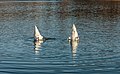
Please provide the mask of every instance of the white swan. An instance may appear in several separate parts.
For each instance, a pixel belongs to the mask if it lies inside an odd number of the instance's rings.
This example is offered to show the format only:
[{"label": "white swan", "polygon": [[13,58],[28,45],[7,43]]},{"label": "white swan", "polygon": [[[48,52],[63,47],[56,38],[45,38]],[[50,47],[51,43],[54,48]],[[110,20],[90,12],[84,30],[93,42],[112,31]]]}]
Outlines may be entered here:
[{"label": "white swan", "polygon": [[72,29],[72,33],[71,37],[68,38],[69,41],[79,41],[79,38],[77,30],[75,26],[75,24],[73,24]]},{"label": "white swan", "polygon": [[70,37],[68,39],[71,46],[72,54],[74,58],[76,55],[78,45],[79,41],[79,38],[77,30],[75,26],[75,24],[73,24],[72,28],[72,32]]},{"label": "white swan", "polygon": [[34,37],[35,41],[43,41],[43,37],[40,33],[36,25],[34,28]]}]

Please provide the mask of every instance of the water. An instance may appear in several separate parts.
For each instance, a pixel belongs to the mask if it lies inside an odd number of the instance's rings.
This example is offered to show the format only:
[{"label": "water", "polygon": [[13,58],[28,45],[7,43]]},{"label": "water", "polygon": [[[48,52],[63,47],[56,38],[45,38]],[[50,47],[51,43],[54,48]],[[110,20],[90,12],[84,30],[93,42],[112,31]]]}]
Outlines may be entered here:
[{"label": "water", "polygon": [[[84,1],[61,0],[57,1],[48,1],[42,2],[44,1],[36,2],[0,2],[0,74],[38,74],[42,73],[47,74],[119,74],[120,72],[120,24],[120,7],[119,2],[106,2],[102,1],[98,2],[92,1]],[[71,47],[71,46],[67,40],[67,39],[71,34],[71,30],[72,24],[75,24],[79,33],[80,41],[78,44],[74,44],[75,46],[74,51]],[[50,39],[44,42],[39,43],[35,46],[33,41],[34,41],[33,35],[34,25],[37,25],[43,36],[50,38],[54,38],[55,39]]]}]

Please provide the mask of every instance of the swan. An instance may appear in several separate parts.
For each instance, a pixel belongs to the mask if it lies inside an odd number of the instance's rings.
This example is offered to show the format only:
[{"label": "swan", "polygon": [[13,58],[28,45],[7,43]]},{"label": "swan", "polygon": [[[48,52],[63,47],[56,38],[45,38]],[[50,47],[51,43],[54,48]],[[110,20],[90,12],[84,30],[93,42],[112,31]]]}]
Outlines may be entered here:
[{"label": "swan", "polygon": [[34,37],[35,41],[43,41],[44,39],[44,38],[40,33],[40,32],[37,27],[38,26],[34,26]]},{"label": "swan", "polygon": [[73,24],[72,28],[72,32],[71,37],[68,38],[69,41],[79,41],[79,38],[77,30],[75,24]]}]

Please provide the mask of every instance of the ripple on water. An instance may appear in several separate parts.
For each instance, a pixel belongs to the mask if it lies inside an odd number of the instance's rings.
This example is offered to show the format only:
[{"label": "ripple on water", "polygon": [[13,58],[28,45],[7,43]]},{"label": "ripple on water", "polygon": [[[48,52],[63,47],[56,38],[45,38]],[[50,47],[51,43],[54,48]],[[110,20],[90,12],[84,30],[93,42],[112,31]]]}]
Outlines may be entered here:
[{"label": "ripple on water", "polygon": [[[55,2],[30,2],[2,3],[0,5],[0,40],[0,74],[36,74],[38,73],[47,74],[51,73],[52,74],[58,73],[75,74],[119,74],[120,68],[120,61],[119,57],[120,57],[119,51],[120,43],[120,38],[119,29],[120,31],[119,22],[120,24],[119,15],[119,5],[118,1],[114,6],[113,2],[108,3],[106,2],[104,3],[100,2],[82,1],[64,0],[66,1],[59,2],[53,3]],[[80,42],[75,50],[72,50],[71,46],[67,40],[71,33],[71,29],[73,22],[76,26],[80,37]],[[42,43],[38,46],[37,51],[35,50],[33,33],[34,27],[34,25],[38,26],[39,29],[42,35],[49,38],[56,38],[52,40],[48,40]]]}]

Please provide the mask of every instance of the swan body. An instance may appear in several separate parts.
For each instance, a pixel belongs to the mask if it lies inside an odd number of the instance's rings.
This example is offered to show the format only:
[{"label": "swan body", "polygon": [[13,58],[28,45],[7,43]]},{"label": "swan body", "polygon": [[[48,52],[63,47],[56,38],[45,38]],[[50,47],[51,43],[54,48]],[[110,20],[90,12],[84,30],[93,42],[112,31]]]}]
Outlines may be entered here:
[{"label": "swan body", "polygon": [[73,24],[72,28],[72,32],[71,37],[68,38],[69,41],[79,41],[79,38],[77,30],[75,26],[75,24]]},{"label": "swan body", "polygon": [[35,41],[43,41],[43,37],[40,33],[40,32],[37,27],[36,25],[34,28],[34,37]]}]

